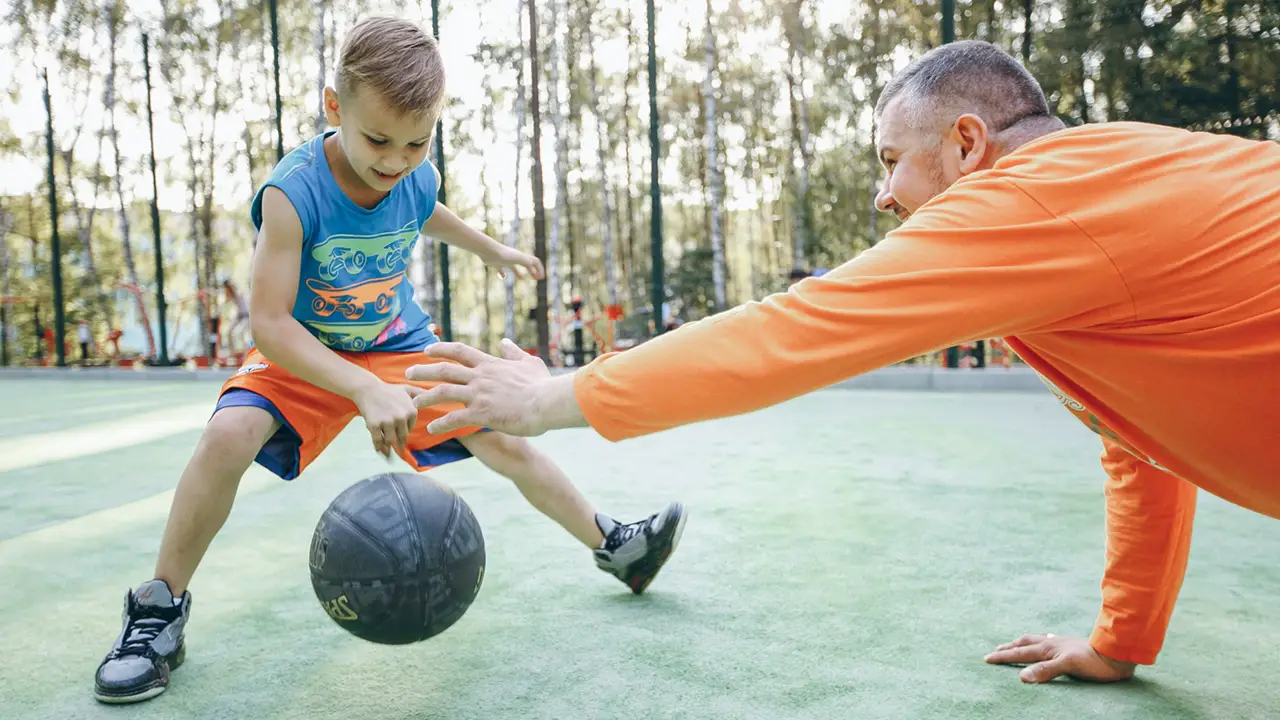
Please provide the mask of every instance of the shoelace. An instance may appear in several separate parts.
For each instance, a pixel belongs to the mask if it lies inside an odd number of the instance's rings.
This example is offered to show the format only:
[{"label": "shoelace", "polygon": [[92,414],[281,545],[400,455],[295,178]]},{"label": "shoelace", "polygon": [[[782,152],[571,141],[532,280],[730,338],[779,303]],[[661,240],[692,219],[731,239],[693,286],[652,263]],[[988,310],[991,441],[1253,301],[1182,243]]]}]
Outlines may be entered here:
[{"label": "shoelace", "polygon": [[169,624],[167,620],[147,614],[145,610],[135,608],[135,612],[130,617],[125,629],[124,640],[119,648],[113,652],[113,657],[151,655],[155,652],[151,644],[163,629]]},{"label": "shoelace", "polygon": [[610,535],[609,542],[611,549],[616,549],[625,544],[636,535],[641,533],[647,523],[645,522],[638,522],[630,524],[616,526]]}]

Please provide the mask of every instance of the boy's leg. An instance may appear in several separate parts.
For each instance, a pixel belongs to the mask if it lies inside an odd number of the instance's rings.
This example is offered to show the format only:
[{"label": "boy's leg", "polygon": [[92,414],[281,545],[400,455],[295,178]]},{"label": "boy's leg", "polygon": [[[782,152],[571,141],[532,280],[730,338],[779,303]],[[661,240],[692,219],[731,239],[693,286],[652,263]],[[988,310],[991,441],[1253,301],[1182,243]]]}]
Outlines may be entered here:
[{"label": "boy's leg", "polygon": [[609,516],[595,511],[558,466],[524,439],[493,432],[482,432],[457,438],[459,443],[486,466],[511,480],[534,507],[563,527],[591,549],[599,569],[615,576],[637,594],[642,593],[655,578],[679,542],[687,516],[682,503],[670,503],[661,511],[635,523],[620,523]]},{"label": "boy's leg", "polygon": [[597,513],[558,466],[524,439],[493,432],[483,432],[457,439],[478,460],[493,471],[511,480],[532,506],[561,526],[590,549],[600,548],[606,538],[595,520]]},{"label": "boy's leg", "polygon": [[228,407],[216,413],[209,423],[177,486],[166,525],[155,570],[155,578],[166,581],[173,596],[181,597],[209,545],[228,517],[241,479],[265,443],[279,429],[279,424],[269,412],[257,407]]},{"label": "boy's leg", "polygon": [[[401,456],[417,470],[424,470],[473,455],[488,467],[511,480],[533,506],[555,521],[592,550],[597,566],[625,583],[636,594],[642,593],[657,575],[679,542],[687,515],[682,503],[670,503],[662,510],[641,521],[624,524],[594,510],[555,463],[534,448],[527,440],[472,428],[461,429],[441,436],[430,435],[425,429],[429,422],[455,409],[457,405],[447,404],[420,410],[418,423],[410,435],[407,451]],[[419,353],[388,354],[377,357],[371,353],[371,368],[385,381],[402,381],[409,366],[433,361]],[[431,383],[412,383],[429,388]]]},{"label": "boy's leg", "polygon": [[296,477],[352,418],[356,411],[348,400],[311,386],[264,359],[259,353],[250,351],[240,372],[225,384],[216,409],[177,487],[162,542],[154,579],[127,593],[123,629],[95,675],[95,698],[106,703],[132,703],[150,698],[166,690],[171,672],[183,662],[185,651],[183,634],[191,606],[191,594],[185,590],[210,543],[227,518],[242,476],[254,460],[286,480]]},{"label": "boy's leg", "polygon": [[279,424],[269,412],[256,407],[229,407],[216,412],[206,427],[176,489],[161,546],[154,579],[126,594],[124,629],[95,674],[95,699],[110,703],[138,702],[159,694],[167,688],[170,672],[182,664],[185,654],[183,633],[189,613],[190,597],[185,590],[207,548],[229,514],[241,477]]}]

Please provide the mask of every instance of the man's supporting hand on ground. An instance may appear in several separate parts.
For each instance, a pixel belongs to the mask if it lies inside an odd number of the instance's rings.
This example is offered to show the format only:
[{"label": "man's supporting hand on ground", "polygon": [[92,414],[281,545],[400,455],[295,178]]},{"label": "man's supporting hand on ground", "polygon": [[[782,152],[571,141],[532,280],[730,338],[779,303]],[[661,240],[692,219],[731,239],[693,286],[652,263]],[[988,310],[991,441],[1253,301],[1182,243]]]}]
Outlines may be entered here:
[{"label": "man's supporting hand on ground", "polygon": [[1028,665],[1019,674],[1020,679],[1027,683],[1044,683],[1065,675],[1080,680],[1095,682],[1113,682],[1127,680],[1133,676],[1136,664],[1107,658],[1094,650],[1087,639],[1046,634],[1025,635],[1010,643],[1000,645],[984,659],[991,664],[1023,664]]}]

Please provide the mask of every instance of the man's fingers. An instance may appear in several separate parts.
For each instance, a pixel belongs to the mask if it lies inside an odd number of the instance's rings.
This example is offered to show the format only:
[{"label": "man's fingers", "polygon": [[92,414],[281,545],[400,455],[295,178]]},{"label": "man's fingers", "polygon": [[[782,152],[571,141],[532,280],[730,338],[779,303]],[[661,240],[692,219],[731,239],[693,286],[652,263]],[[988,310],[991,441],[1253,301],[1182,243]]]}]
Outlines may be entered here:
[{"label": "man's fingers", "polygon": [[997,646],[996,651],[1011,649],[1012,648],[1041,643],[1053,635],[1026,634],[1009,643],[1005,643]]},{"label": "man's fingers", "polygon": [[[467,367],[474,367],[494,358],[481,351],[461,343],[451,342],[439,342],[429,346],[426,351],[427,356],[439,359],[453,360]],[[425,366],[417,366],[411,370],[421,368]],[[409,379],[420,379],[415,376]]]},{"label": "man's fingers", "polygon": [[[474,378],[475,372],[471,368],[447,362],[410,366],[406,371],[406,378],[413,381],[424,382],[444,382],[460,384],[466,384]],[[416,397],[423,389],[415,388],[415,392],[410,392],[411,396]]]},{"label": "man's fingers", "polygon": [[468,427],[477,424],[472,419],[473,411],[464,408],[447,414],[430,423],[427,427],[429,433],[435,435],[444,434],[462,428]]},{"label": "man's fingers", "polygon": [[1066,674],[1070,671],[1071,659],[1067,656],[1061,656],[1037,663],[1022,670],[1019,674],[1020,679],[1027,683],[1044,683]]},{"label": "man's fingers", "polygon": [[424,408],[447,403],[458,403],[467,404],[473,399],[474,393],[469,387],[461,385],[442,384],[423,392],[414,398],[413,402],[417,408]]},{"label": "man's fingers", "polygon": [[508,338],[504,338],[500,343],[500,350],[504,359],[516,361],[521,360],[529,356],[526,352],[519,347],[515,342]]},{"label": "man's fingers", "polygon": [[1021,664],[1038,662],[1048,659],[1051,655],[1052,649],[1043,644],[1032,644],[1019,646],[1001,650],[997,650],[987,655],[985,659],[989,664]]}]

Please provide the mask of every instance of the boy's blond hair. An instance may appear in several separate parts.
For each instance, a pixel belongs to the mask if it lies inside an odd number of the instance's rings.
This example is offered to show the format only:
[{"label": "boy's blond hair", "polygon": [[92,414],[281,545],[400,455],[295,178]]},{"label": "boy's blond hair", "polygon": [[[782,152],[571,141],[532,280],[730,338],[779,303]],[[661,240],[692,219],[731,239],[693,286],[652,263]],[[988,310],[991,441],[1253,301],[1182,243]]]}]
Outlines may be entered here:
[{"label": "boy's blond hair", "polygon": [[393,17],[372,17],[362,21],[351,30],[342,47],[336,71],[336,88],[342,97],[352,97],[358,88],[363,87],[373,91],[394,111],[407,115],[438,116],[444,99],[445,73],[437,42],[416,23]]}]

